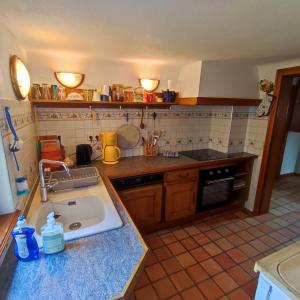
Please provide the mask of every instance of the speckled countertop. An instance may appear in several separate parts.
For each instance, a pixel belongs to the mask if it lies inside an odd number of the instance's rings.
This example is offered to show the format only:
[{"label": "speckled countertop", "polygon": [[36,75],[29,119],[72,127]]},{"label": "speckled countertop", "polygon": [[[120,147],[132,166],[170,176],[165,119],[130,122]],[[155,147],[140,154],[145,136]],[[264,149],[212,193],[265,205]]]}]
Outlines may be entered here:
[{"label": "speckled countertop", "polygon": [[[64,299],[97,299],[102,300],[106,299],[117,298],[123,295],[148,250],[141,237],[119,201],[117,196],[112,195],[113,191],[109,182],[105,182],[124,224],[122,228],[98,234],[66,243],[66,250],[58,254],[45,256],[42,254],[40,259],[32,262],[17,262],[11,258],[9,264],[11,275],[7,274],[7,278],[0,276],[0,280],[5,281],[6,291],[0,284],[0,299],[28,299],[32,300],[37,299],[53,299],[57,300]],[[4,269],[3,272],[8,271]]]}]

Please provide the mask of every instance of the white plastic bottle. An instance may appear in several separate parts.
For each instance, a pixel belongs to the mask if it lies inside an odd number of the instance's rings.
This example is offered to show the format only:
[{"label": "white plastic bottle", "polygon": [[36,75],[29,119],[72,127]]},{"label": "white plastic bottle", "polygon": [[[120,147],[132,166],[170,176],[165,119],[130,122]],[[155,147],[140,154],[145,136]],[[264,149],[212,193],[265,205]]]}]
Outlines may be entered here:
[{"label": "white plastic bottle", "polygon": [[41,232],[43,248],[43,252],[46,254],[52,254],[60,252],[64,250],[65,245],[64,240],[63,229],[63,225],[60,223],[56,222],[54,216],[54,212],[52,212],[48,214],[47,219],[47,223],[42,226],[41,228]]}]

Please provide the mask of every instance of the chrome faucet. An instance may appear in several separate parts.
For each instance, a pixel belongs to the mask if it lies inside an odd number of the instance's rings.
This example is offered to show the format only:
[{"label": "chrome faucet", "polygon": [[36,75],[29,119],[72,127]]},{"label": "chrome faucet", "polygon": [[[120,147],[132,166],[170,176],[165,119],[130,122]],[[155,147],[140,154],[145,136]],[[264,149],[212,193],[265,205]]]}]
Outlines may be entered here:
[{"label": "chrome faucet", "polygon": [[45,184],[45,180],[43,168],[43,164],[47,164],[60,165],[64,168],[65,172],[70,176],[70,171],[66,164],[62,161],[58,161],[45,159],[41,159],[39,163],[39,169],[40,183],[41,201],[42,202],[46,202],[48,201],[47,190],[53,187]]}]

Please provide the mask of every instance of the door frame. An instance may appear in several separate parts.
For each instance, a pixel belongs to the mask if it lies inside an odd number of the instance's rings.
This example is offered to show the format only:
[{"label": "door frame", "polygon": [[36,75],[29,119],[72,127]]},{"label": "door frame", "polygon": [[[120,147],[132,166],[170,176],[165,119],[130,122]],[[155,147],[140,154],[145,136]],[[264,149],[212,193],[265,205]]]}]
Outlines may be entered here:
[{"label": "door frame", "polygon": [[268,212],[274,183],[278,170],[278,166],[281,162],[279,160],[282,150],[282,145],[285,141],[286,137],[286,128],[288,124],[288,118],[291,110],[290,107],[292,103],[291,99],[285,99],[287,93],[292,93],[292,87],[288,85],[289,81],[296,76],[300,76],[300,66],[299,66],[276,70],[276,74],[274,94],[274,99],[269,118],[261,164],[253,212],[257,215],[263,214]]}]

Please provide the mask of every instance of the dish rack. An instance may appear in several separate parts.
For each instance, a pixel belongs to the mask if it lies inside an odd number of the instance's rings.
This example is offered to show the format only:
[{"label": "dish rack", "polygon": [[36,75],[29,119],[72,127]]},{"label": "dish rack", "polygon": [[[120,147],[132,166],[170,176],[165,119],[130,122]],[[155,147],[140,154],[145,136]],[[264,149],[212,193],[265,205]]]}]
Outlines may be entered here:
[{"label": "dish rack", "polygon": [[60,171],[52,172],[49,176],[46,181],[53,191],[57,191],[76,188],[85,187],[95,185],[99,182],[99,178],[100,176],[98,171],[96,167],[85,167],[83,168],[78,168],[70,169],[70,176],[64,171]]}]

